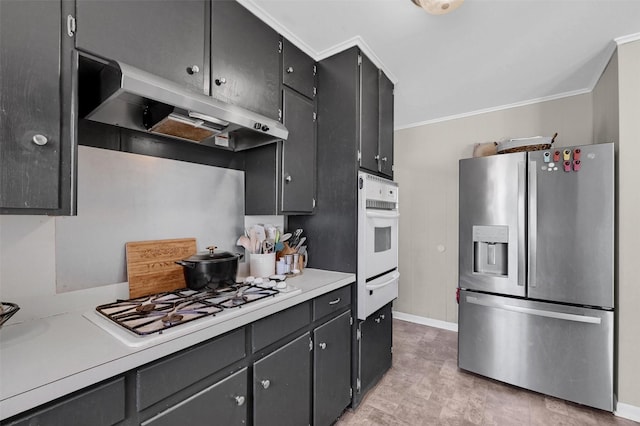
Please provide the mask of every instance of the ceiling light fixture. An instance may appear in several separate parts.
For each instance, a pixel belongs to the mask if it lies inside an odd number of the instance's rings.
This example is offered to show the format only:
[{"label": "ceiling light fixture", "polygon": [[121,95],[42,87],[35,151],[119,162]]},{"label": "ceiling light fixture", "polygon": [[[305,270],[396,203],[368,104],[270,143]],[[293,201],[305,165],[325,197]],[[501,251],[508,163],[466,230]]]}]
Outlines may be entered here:
[{"label": "ceiling light fixture", "polygon": [[411,0],[414,4],[422,8],[431,14],[438,15],[445,14],[450,12],[458,8],[462,4],[464,0]]}]

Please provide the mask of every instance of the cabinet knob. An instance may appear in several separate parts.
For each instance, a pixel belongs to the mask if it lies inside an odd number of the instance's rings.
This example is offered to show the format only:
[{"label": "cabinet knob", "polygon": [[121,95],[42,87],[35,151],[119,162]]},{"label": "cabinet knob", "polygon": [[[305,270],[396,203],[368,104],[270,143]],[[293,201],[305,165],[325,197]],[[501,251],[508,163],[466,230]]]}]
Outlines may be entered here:
[{"label": "cabinet knob", "polygon": [[200,71],[198,66],[197,65],[193,65],[189,67],[187,67],[187,73],[191,75],[198,73]]},{"label": "cabinet knob", "polygon": [[323,342],[321,343],[319,343],[319,347],[324,350],[325,348],[326,350],[327,344]]},{"label": "cabinet knob", "polygon": [[215,84],[218,86],[220,86],[227,83],[226,78],[222,77],[215,80]]},{"label": "cabinet knob", "polygon": [[383,157],[382,160],[384,162],[388,161],[387,158],[388,157]]},{"label": "cabinet knob", "polygon": [[243,405],[245,401],[245,397],[243,396],[237,396],[236,395],[235,400],[238,406],[242,406]]},{"label": "cabinet knob", "polygon": [[380,159],[380,156],[379,155],[375,155],[374,159],[377,161],[381,160]]},{"label": "cabinet knob", "polygon": [[266,379],[261,381],[261,385],[262,385],[264,389],[268,389],[270,386],[270,380]]},{"label": "cabinet knob", "polygon": [[380,317],[383,321],[385,319],[385,315],[383,314],[381,314]]},{"label": "cabinet knob", "polygon": [[48,142],[48,138],[45,136],[41,134],[37,134],[32,137],[32,142],[37,145],[40,146],[46,145]]},{"label": "cabinet knob", "polygon": [[381,318],[379,316],[377,319],[376,317],[374,321],[377,323],[380,323],[381,322]]},{"label": "cabinet knob", "polygon": [[291,66],[289,66],[286,70],[287,73],[290,74],[294,72],[294,68]]},{"label": "cabinet knob", "polygon": [[287,175],[285,179],[286,182],[289,183],[292,181],[292,177],[291,175]]}]

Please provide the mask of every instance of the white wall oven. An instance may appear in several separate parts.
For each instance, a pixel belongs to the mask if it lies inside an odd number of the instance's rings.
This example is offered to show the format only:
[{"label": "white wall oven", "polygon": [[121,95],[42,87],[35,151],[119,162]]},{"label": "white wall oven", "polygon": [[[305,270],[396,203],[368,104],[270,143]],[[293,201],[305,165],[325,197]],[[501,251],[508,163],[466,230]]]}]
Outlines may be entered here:
[{"label": "white wall oven", "polygon": [[398,294],[398,227],[399,221],[398,198],[398,186],[395,182],[363,172],[359,172],[358,187],[358,271],[357,275],[358,295],[358,319],[364,320],[372,313],[396,298]]}]

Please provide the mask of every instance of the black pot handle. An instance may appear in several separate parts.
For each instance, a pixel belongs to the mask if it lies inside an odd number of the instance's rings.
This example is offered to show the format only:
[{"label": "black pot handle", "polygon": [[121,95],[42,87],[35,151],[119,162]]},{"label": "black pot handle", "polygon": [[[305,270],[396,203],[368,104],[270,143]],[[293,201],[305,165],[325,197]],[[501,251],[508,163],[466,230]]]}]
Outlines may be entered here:
[{"label": "black pot handle", "polygon": [[244,254],[242,253],[236,253],[237,257],[238,255],[238,260],[242,259],[244,258]]},{"label": "black pot handle", "polygon": [[195,263],[191,262],[179,261],[175,261],[175,263],[184,267],[191,268],[189,269],[194,269],[195,267]]}]

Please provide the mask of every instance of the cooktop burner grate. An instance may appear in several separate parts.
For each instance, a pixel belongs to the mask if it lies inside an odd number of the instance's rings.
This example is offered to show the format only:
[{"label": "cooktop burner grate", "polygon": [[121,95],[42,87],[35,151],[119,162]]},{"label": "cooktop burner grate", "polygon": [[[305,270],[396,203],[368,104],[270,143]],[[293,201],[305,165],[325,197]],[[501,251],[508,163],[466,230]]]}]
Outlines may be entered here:
[{"label": "cooktop burner grate", "polygon": [[175,326],[208,316],[212,316],[226,309],[240,308],[249,303],[276,295],[280,292],[274,288],[267,288],[254,285],[236,285],[214,290],[209,289],[198,291],[184,289],[131,299],[118,301],[96,307],[96,311],[110,320],[136,334],[141,336],[158,333]]}]

